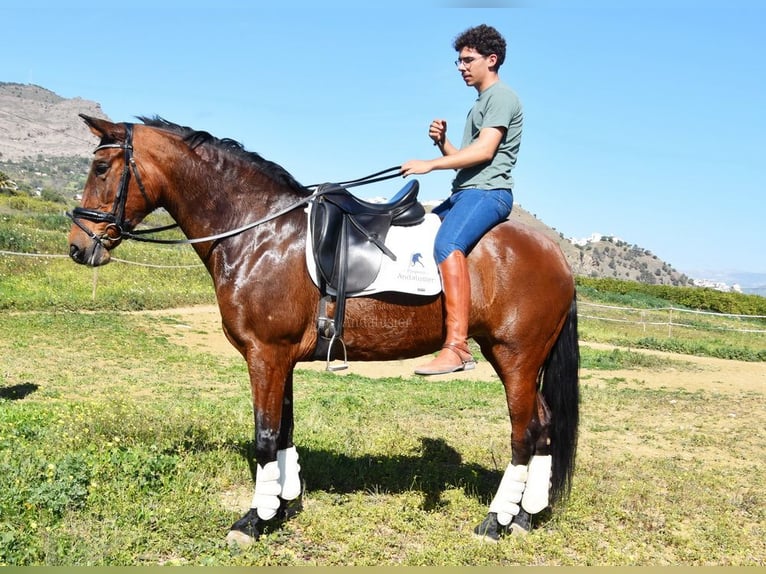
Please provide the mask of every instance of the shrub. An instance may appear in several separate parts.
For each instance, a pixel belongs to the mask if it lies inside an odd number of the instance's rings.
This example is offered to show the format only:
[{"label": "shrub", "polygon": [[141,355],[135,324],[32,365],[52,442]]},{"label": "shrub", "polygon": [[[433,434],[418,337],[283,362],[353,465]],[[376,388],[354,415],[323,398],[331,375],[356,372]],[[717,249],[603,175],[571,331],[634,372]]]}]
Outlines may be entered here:
[{"label": "shrub", "polygon": [[751,295],[733,292],[723,292],[708,288],[649,284],[610,278],[584,277],[576,277],[577,290],[588,290],[592,293],[601,295],[616,294],[632,298],[638,302],[638,306],[642,306],[641,301],[648,297],[657,302],[663,303],[648,306],[653,307],[671,304],[691,309],[743,315],[766,315],[766,298],[755,295]]}]

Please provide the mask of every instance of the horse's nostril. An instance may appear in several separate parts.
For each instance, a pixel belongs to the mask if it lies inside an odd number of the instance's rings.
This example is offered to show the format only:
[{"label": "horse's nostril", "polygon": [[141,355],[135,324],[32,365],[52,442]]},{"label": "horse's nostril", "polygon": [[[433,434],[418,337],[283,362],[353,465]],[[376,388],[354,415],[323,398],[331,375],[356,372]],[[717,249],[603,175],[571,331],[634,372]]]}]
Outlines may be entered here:
[{"label": "horse's nostril", "polygon": [[80,253],[82,253],[77,245],[72,244],[71,246],[70,244],[70,249],[69,254],[72,259],[76,261],[80,261],[81,259]]}]

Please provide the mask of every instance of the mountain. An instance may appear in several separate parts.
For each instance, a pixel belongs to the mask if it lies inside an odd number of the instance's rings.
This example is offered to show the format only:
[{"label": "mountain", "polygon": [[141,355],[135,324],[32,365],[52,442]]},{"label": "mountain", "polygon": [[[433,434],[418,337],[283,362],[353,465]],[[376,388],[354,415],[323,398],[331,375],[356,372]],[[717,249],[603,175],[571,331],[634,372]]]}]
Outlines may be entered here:
[{"label": "mountain", "polygon": [[78,115],[80,112],[92,116],[106,118],[98,103],[80,98],[66,99],[44,88],[35,85],[0,82],[0,162],[17,162],[26,158],[35,158],[39,155],[50,157],[89,157],[98,141]]},{"label": "mountain", "polygon": [[[13,180],[18,190],[59,196],[64,200],[70,200],[82,188],[92,152],[97,141],[77,114],[82,113],[98,117],[106,117],[98,103],[80,98],[66,99],[40,86],[0,82],[0,170]],[[576,275],[595,277],[610,277],[656,284],[688,285],[690,279],[648,251],[615,238],[598,236],[585,243],[571,241],[516,204],[511,216],[557,241]]]},{"label": "mountain", "polygon": [[579,276],[610,278],[656,284],[682,286],[691,285],[691,279],[649,251],[611,236],[595,235],[587,241],[572,241],[539,220],[533,215],[523,209],[521,205],[515,204],[510,219],[516,219],[540,231],[557,241],[575,274]]}]

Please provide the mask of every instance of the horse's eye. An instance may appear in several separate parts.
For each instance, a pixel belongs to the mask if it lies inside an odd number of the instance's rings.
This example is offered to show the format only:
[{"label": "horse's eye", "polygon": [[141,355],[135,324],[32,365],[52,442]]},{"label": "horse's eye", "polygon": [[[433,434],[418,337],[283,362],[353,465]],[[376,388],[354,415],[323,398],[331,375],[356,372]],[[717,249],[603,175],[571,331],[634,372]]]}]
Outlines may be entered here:
[{"label": "horse's eye", "polygon": [[108,172],[109,168],[109,162],[98,162],[94,164],[94,172],[96,176],[104,176]]}]

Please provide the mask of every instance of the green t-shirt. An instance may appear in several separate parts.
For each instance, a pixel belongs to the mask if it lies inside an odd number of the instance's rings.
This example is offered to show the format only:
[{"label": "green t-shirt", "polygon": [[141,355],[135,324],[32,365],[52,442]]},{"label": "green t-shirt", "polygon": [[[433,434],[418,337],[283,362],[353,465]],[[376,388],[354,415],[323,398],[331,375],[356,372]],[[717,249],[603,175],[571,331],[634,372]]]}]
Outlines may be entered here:
[{"label": "green t-shirt", "polygon": [[521,103],[515,92],[503,82],[498,81],[479,94],[478,98],[469,113],[466,122],[461,148],[468,146],[478,138],[481,129],[488,127],[502,127],[507,129],[494,157],[490,162],[459,170],[453,182],[453,191],[467,188],[490,189],[513,189],[513,181],[511,171],[516,163],[521,140],[523,116]]}]

